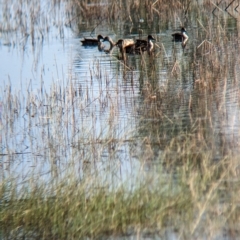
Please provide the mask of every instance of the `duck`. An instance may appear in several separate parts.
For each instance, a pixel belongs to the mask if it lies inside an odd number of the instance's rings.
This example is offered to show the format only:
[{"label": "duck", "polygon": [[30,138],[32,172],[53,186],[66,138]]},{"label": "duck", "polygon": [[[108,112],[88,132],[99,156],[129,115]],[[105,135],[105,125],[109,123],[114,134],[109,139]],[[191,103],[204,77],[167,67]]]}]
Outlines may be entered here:
[{"label": "duck", "polygon": [[134,48],[134,45],[135,43],[133,39],[119,39],[116,43],[110,38],[112,37],[106,36],[103,40],[103,42],[108,41],[110,44],[110,48],[108,50],[104,50],[107,52],[111,52],[111,51],[115,46],[119,47],[121,51],[125,50],[126,53],[132,53]]},{"label": "duck", "polygon": [[188,38],[190,37],[188,37],[186,29],[183,27],[182,26],[180,34],[179,32],[177,32],[172,34],[173,38],[173,41],[180,42],[182,42],[182,45],[185,46],[187,41],[188,41]]},{"label": "duck", "polygon": [[132,39],[119,39],[116,44],[116,46],[118,46],[119,47],[121,52],[128,53],[134,53],[135,45],[135,41]]},{"label": "duck", "polygon": [[93,38],[85,38],[82,40],[81,41],[83,46],[100,46],[101,44],[101,40],[102,40],[104,39],[102,35],[101,34],[97,36],[97,39]]},{"label": "duck", "polygon": [[106,36],[105,36],[103,40],[103,42],[107,42],[106,41],[110,43],[110,48],[108,49],[103,50],[107,53],[110,53],[112,50],[116,45],[116,43],[110,38],[112,37]]},{"label": "duck", "polygon": [[154,47],[154,43],[152,42],[156,40],[152,35],[148,35],[147,40],[140,39],[136,39],[135,44],[135,53],[140,53],[145,51],[152,52],[152,51]]}]

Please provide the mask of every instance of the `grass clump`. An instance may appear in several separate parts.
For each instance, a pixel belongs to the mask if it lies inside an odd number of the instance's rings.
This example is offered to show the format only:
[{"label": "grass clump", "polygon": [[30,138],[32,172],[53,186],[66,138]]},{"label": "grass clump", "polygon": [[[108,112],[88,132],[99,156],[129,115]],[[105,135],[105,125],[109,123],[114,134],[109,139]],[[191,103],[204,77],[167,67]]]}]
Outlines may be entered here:
[{"label": "grass clump", "polygon": [[[159,159],[165,163],[157,166],[149,174],[143,171],[136,177],[134,187],[127,181],[114,188],[103,180],[99,175],[91,175],[81,180],[77,180],[78,176],[69,172],[60,181],[51,181],[48,185],[39,183],[38,186],[26,183],[21,187],[5,181],[1,185],[1,194],[0,223],[3,237],[19,239],[20,237],[50,239],[76,239],[89,237],[94,239],[105,238],[112,236],[155,234],[162,236],[169,230],[180,236],[197,237],[205,227],[204,234],[215,234],[228,223],[231,229],[236,227],[237,219],[239,190],[239,181],[236,174],[238,167],[237,161],[234,157],[226,156],[215,164],[210,153],[202,154],[194,154],[187,144],[180,144],[186,149],[181,149],[182,153],[178,158],[179,163],[171,163],[170,151],[174,154],[178,148],[178,142],[190,141],[192,137],[186,136],[185,140],[178,138],[164,149],[169,153]],[[213,215],[218,217],[218,221],[211,221]],[[199,150],[204,146],[200,144]]]},{"label": "grass clump", "polygon": [[168,195],[160,189],[149,190],[147,186],[142,186],[132,191],[127,191],[122,187],[114,191],[109,191],[101,189],[97,189],[89,196],[90,192],[86,195],[85,183],[81,183],[76,186],[76,184],[59,184],[55,189],[58,193],[51,197],[46,197],[46,189],[40,189],[37,191],[31,191],[22,198],[18,198],[11,192],[3,192],[9,200],[2,202],[1,211],[1,224],[4,236],[11,237],[29,236],[44,239],[77,239],[87,237],[95,238],[101,236],[132,234],[141,229],[148,228],[150,232],[168,224],[172,216],[180,215],[184,212],[188,212],[192,208],[189,199],[182,199],[179,193]]}]

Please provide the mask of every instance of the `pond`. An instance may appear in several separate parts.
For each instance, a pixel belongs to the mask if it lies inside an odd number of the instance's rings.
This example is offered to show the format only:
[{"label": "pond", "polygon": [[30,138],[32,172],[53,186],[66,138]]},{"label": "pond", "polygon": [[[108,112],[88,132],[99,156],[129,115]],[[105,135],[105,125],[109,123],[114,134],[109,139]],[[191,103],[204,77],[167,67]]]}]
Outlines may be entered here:
[{"label": "pond", "polygon": [[[63,181],[70,182],[67,176],[74,175],[75,181],[80,182],[88,179],[88,188],[95,187],[106,187],[112,191],[123,185],[130,191],[151,180],[149,188],[157,187],[160,174],[162,187],[171,179],[171,192],[178,192],[180,180],[184,174],[179,174],[179,168],[184,167],[184,171],[190,169],[189,162],[194,161],[202,170],[205,158],[209,159],[209,166],[218,165],[223,159],[235,159],[239,154],[239,63],[238,20],[234,5],[225,11],[222,4],[218,4],[221,11],[207,1],[192,3],[183,0],[178,3],[159,1],[121,1],[117,2],[105,1],[33,1],[29,2],[1,1],[0,26],[0,48],[2,59],[0,68],[2,85],[0,97],[1,105],[1,182],[11,180],[18,184],[18,188],[56,183]],[[117,46],[110,52],[106,51],[111,45],[107,42],[103,42],[104,48],[100,49],[96,46],[83,46],[81,39],[95,37],[99,34],[111,37],[115,42],[120,38],[146,39],[150,33],[156,39],[153,53],[126,54],[126,60]],[[179,32],[182,26],[186,27],[189,38],[184,48],[181,42],[172,41],[172,33]],[[239,167],[236,161],[232,160],[230,172],[234,171],[232,178],[224,179],[226,185],[238,181]],[[206,238],[208,230],[201,235],[200,220],[208,217],[201,213],[196,219],[192,234]],[[223,227],[216,231],[214,237],[231,240],[231,233]],[[181,235],[166,227],[165,238],[174,239]],[[230,196],[226,186],[221,186],[218,190],[224,192],[224,196]],[[218,201],[227,201],[221,196]]]}]

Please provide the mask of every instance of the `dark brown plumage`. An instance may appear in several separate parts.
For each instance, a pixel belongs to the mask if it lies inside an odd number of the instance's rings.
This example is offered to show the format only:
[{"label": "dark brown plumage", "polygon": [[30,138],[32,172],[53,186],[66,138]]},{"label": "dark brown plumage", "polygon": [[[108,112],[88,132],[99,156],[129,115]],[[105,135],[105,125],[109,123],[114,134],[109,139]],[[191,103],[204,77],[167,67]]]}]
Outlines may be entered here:
[{"label": "dark brown plumage", "polygon": [[181,32],[177,32],[172,34],[173,38],[173,41],[178,41],[182,42],[186,39],[188,39],[187,33],[185,28],[182,27],[181,30]]},{"label": "dark brown plumage", "polygon": [[104,39],[102,35],[98,35],[97,38],[98,39],[90,38],[85,38],[82,40],[81,41],[83,46],[97,46],[102,42],[100,41]]},{"label": "dark brown plumage", "polygon": [[154,47],[154,43],[151,41],[155,41],[156,40],[152,35],[148,35],[148,36],[147,40],[137,39],[135,43],[135,53],[140,53],[146,51],[150,52],[152,51]]}]

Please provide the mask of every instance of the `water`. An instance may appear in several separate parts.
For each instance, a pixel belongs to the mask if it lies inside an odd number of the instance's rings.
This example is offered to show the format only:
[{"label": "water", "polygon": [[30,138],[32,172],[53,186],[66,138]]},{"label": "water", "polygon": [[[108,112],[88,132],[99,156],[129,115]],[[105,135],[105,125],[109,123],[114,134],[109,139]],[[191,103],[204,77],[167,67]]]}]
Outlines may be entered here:
[{"label": "water", "polygon": [[[180,28],[181,21],[176,18],[158,20],[153,23],[143,14],[140,21],[124,21],[119,14],[117,21],[98,20],[92,21],[81,15],[76,22],[72,20],[75,16],[67,3],[56,4],[43,1],[34,9],[39,10],[38,21],[34,22],[21,16],[16,18],[30,22],[28,28],[21,28],[17,30],[1,31],[0,41],[1,63],[0,67],[1,77],[1,178],[6,179],[10,177],[21,183],[34,179],[44,182],[50,182],[52,178],[62,178],[67,171],[74,171],[80,180],[90,173],[102,175],[102,181],[110,185],[114,188],[128,181],[130,188],[137,184],[136,179],[143,181],[150,175],[158,174],[164,150],[174,137],[187,133],[196,134],[196,141],[205,141],[214,148],[213,160],[221,159],[228,151],[238,155],[239,126],[239,83],[238,41],[233,37],[237,35],[238,27],[234,19],[226,16],[222,21],[228,24],[224,30],[220,28],[221,24],[214,17],[211,19],[215,32],[211,32],[199,25],[199,19],[192,19],[188,25],[189,41],[184,50],[180,44],[172,42],[171,33]],[[123,37],[137,38],[139,29],[143,29],[143,39],[150,33],[157,38],[154,55],[129,55],[126,62],[122,61],[119,51],[116,47],[110,55],[96,47],[83,47],[80,42],[83,37],[96,36],[100,33],[112,37],[115,41]],[[223,31],[227,31],[228,40],[219,39],[219,45],[212,47],[211,42],[220,34],[224,37]],[[198,125],[203,126],[205,138],[197,134],[195,130]],[[12,14],[18,13],[16,3],[9,6]],[[1,12],[0,18],[3,28],[6,16]],[[23,4],[21,8],[30,12],[31,7]],[[168,177],[167,173],[162,169],[161,175]],[[17,21],[12,23],[11,29],[17,26]],[[96,10],[94,4],[90,4],[92,11]],[[105,9],[107,5],[105,2],[100,5]],[[6,106],[9,98],[13,103]],[[49,9],[48,14],[44,14],[44,9]],[[177,152],[172,152],[172,156],[177,156]],[[170,239],[176,239],[174,234]],[[104,43],[108,49],[108,43]]]}]

